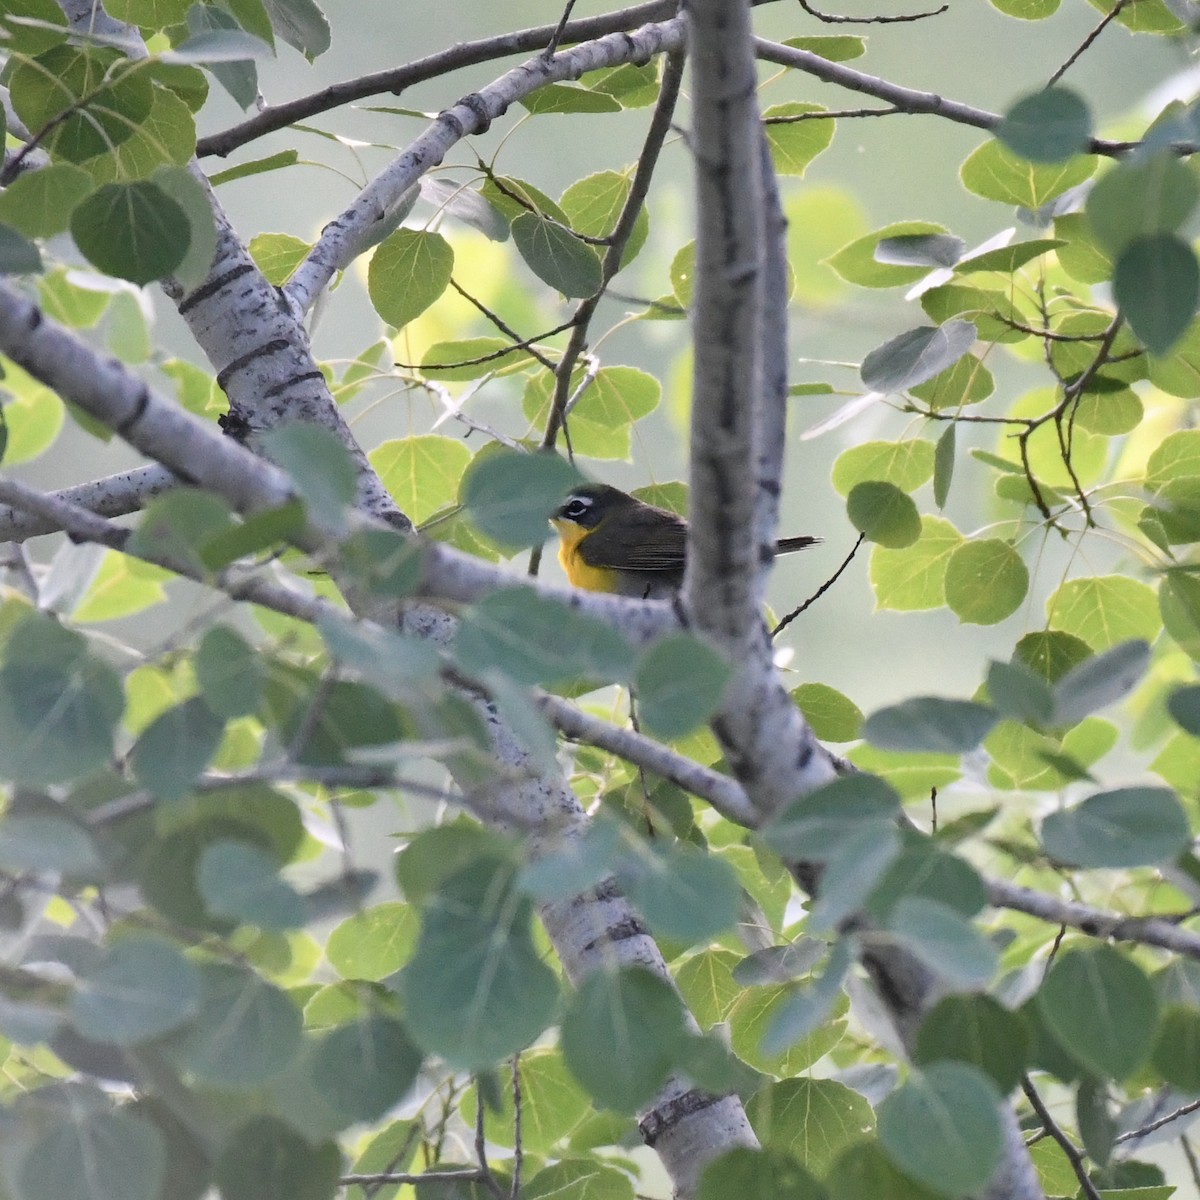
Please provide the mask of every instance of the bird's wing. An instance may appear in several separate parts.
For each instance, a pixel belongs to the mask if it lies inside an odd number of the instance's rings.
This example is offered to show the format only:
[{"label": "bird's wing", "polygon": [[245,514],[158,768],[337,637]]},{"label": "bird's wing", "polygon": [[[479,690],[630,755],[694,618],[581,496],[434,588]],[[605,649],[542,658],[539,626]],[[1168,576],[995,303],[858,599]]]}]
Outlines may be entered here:
[{"label": "bird's wing", "polygon": [[[623,513],[617,518],[604,521],[579,544],[579,553],[588,565],[626,570],[654,572],[681,572],[685,562],[687,526],[681,519],[657,510],[647,512]],[[612,528],[619,520],[620,532]]]}]

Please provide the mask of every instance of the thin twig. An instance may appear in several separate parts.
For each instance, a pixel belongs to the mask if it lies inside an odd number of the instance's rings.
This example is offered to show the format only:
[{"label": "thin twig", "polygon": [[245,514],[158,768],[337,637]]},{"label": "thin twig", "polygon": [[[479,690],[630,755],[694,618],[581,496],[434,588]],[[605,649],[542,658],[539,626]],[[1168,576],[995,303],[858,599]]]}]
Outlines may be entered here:
[{"label": "thin twig", "polygon": [[1127,1131],[1116,1136],[1114,1140],[1117,1143],[1134,1140],[1148,1135],[1184,1117],[1200,1110],[1200,1099],[1189,1102],[1173,1110],[1164,1116],[1134,1130]]},{"label": "thin twig", "polygon": [[[407,87],[460,69],[515,54],[542,50],[556,33],[557,25],[544,25],[512,33],[460,44],[408,64],[334,84],[308,96],[266,108],[245,121],[197,142],[197,157],[226,156],[236,149],[269,133],[364,98],[388,93],[399,96]],[[676,0],[652,0],[652,2],[572,22],[562,29],[557,44],[579,42],[675,15]]]},{"label": "thin twig", "polygon": [[512,1175],[508,1200],[519,1200],[523,1162],[522,1111],[523,1104],[520,1073],[520,1055],[513,1055],[511,1069],[511,1086],[512,1090],[514,1141]]},{"label": "thin twig", "polygon": [[1105,29],[1120,13],[1130,0],[1117,0],[1112,9],[1106,14],[1073,52],[1052,74],[1047,82],[1046,87],[1052,87],[1066,72],[1091,46]]},{"label": "thin twig", "polygon": [[944,14],[949,8],[949,4],[943,4],[939,9],[912,14],[891,16],[854,17],[829,14],[814,8],[807,0],[796,0],[801,8],[810,15],[827,24],[877,24],[910,23]]},{"label": "thin twig", "polygon": [[1045,1129],[1060,1147],[1067,1158],[1087,1200],[1100,1200],[1099,1193],[1089,1176],[1083,1156],[1058,1125],[1046,1107],[1028,1075],[1024,1074],[1021,1081],[1022,1090],[1027,1098]]},{"label": "thin twig", "polygon": [[568,0],[558,24],[553,33],[549,42],[543,51],[542,56],[548,59],[552,57],[556,51],[563,33],[567,25],[571,13],[577,0]]},{"label": "thin twig", "polygon": [[894,105],[886,108],[872,109],[855,109],[833,110],[826,109],[790,115],[764,117],[762,122],[764,126],[793,124],[811,120],[822,120],[881,116],[905,114],[905,110]]},{"label": "thin twig", "polygon": [[528,350],[537,361],[549,370],[555,370],[555,362],[533,347],[535,343],[571,327],[569,322],[564,323],[537,338],[523,339],[497,314],[464,288],[451,276],[450,286],[480,312],[493,325],[512,340],[514,344]]},{"label": "thin twig", "polygon": [[595,294],[581,301],[574,314],[571,336],[555,371],[555,386],[549,415],[541,443],[543,449],[553,449],[564,421],[572,374],[576,363],[586,345],[589,325],[601,297],[620,268],[623,255],[645,201],[678,98],[682,79],[684,54],[668,54],[658,97],[624,204],[612,231],[601,265],[601,283]]},{"label": "thin twig", "polygon": [[804,612],[833,586],[848,567],[865,539],[865,534],[860,534],[851,550],[832,576],[811,596],[800,605],[789,613],[771,630],[770,635],[772,639]]}]

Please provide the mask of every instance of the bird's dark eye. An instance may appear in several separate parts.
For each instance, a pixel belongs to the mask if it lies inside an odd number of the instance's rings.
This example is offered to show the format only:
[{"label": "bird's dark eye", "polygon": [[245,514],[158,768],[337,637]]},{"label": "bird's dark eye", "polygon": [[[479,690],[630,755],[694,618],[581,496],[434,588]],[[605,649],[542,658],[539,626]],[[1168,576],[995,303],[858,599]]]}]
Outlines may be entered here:
[{"label": "bird's dark eye", "polygon": [[579,498],[572,498],[565,506],[563,510],[564,516],[569,519],[578,520],[582,518],[590,509],[591,505],[589,501]]}]

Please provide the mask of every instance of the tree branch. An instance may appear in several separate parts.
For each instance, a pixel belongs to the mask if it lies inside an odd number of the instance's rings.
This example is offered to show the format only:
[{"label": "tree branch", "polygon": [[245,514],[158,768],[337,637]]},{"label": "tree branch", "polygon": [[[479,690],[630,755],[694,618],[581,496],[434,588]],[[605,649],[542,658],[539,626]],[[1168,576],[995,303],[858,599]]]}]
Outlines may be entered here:
[{"label": "tree branch", "polygon": [[[269,106],[246,120],[222,132],[197,140],[197,157],[224,156],[251,141],[300,121],[370,96],[384,94],[399,95],[409,87],[465,67],[520,53],[544,50],[558,29],[558,24],[541,26],[464,43],[403,65],[335,84],[318,92],[282,104]],[[558,44],[572,44],[672,16],[677,8],[677,0],[652,0],[646,3],[593,17],[567,22],[561,31]]]},{"label": "tree branch", "polygon": [[298,312],[306,312],[334,276],[374,243],[381,225],[403,195],[423,175],[442,162],[449,150],[465,137],[484,130],[518,100],[548,83],[576,79],[587,71],[647,60],[655,54],[676,50],[682,45],[684,21],[679,17],[624,33],[612,34],[559,53],[548,60],[540,56],[530,59],[480,90],[464,97],[445,111],[360,193],[353,204],[326,226],[319,239],[283,290]]}]

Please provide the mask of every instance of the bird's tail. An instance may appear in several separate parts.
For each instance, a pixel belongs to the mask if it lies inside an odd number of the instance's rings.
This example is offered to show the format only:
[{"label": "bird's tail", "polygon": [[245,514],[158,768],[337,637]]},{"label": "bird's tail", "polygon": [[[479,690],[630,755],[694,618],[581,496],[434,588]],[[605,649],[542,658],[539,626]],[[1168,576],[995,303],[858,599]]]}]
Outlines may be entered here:
[{"label": "bird's tail", "polygon": [[776,555],[783,554],[801,550],[822,542],[822,538],[811,536],[795,536],[781,539],[776,542]]}]

